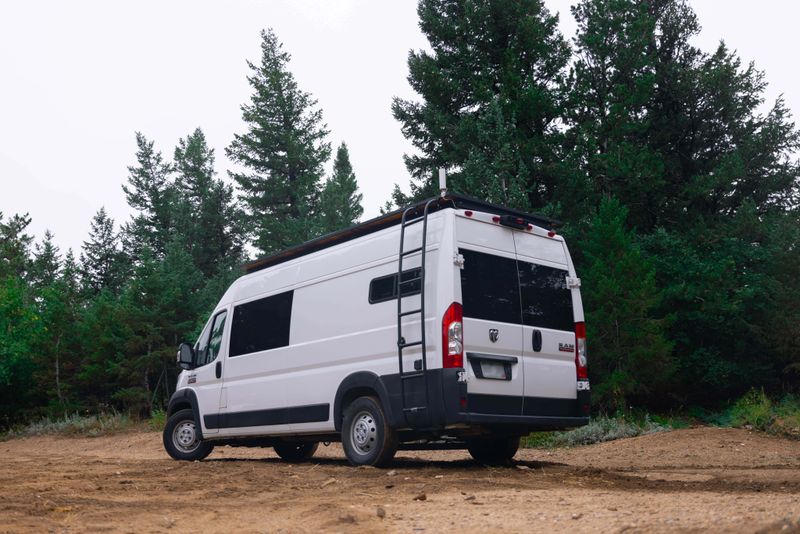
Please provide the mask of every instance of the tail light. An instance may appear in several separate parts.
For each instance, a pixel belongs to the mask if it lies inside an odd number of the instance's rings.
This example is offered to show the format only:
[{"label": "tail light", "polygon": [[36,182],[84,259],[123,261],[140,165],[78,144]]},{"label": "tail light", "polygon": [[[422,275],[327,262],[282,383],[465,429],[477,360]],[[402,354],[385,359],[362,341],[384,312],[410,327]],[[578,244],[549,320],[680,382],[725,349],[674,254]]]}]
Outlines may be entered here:
[{"label": "tail light", "polygon": [[587,355],[585,322],[579,322],[575,324],[575,336],[576,340],[575,349],[575,361],[577,376],[578,380],[588,380]]},{"label": "tail light", "polygon": [[443,317],[442,324],[442,364],[443,368],[458,368],[463,367],[463,309],[460,303],[454,302],[448,308]]}]

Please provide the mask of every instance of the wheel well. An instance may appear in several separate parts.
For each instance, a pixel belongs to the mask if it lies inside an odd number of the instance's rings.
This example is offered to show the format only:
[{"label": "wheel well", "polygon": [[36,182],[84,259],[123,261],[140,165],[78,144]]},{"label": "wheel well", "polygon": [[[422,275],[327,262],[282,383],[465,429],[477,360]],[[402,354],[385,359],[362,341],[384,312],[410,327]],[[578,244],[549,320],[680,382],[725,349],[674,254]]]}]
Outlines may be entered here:
[{"label": "wheel well", "polygon": [[378,394],[374,389],[367,387],[357,387],[347,391],[342,398],[341,407],[341,411],[339,415],[340,420],[339,423],[341,424],[344,412],[349,405],[351,403],[358,398],[364,396],[370,396],[376,398],[380,404],[380,399]]},{"label": "wheel well", "polygon": [[181,401],[174,404],[170,406],[168,416],[170,416],[179,411],[183,409],[192,409],[191,403],[187,401]]}]

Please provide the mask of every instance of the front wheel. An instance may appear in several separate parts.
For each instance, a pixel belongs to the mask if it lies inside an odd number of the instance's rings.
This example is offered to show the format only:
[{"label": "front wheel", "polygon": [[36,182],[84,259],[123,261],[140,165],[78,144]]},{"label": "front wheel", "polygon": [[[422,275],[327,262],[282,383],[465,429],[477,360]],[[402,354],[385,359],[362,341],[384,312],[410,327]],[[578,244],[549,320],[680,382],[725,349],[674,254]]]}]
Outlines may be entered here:
[{"label": "front wheel", "polygon": [[207,457],[212,451],[214,447],[211,443],[200,440],[199,433],[192,409],[184,409],[176,412],[168,419],[163,432],[163,443],[166,450],[173,459],[189,461],[201,460]]},{"label": "front wheel", "polygon": [[478,462],[487,465],[500,465],[508,463],[514,456],[519,448],[520,440],[518,435],[513,437],[485,438],[480,438],[468,441],[467,446],[469,452],[474,459]]},{"label": "front wheel", "polygon": [[289,441],[276,444],[273,448],[278,455],[284,460],[292,462],[298,462],[310,459],[314,454],[318,448],[319,444],[316,442],[287,442]]},{"label": "front wheel", "polygon": [[348,405],[343,414],[342,435],[342,445],[347,458],[352,465],[361,465],[382,466],[391,461],[397,451],[398,441],[396,433],[389,426],[380,403],[377,398],[368,396],[358,398]]}]

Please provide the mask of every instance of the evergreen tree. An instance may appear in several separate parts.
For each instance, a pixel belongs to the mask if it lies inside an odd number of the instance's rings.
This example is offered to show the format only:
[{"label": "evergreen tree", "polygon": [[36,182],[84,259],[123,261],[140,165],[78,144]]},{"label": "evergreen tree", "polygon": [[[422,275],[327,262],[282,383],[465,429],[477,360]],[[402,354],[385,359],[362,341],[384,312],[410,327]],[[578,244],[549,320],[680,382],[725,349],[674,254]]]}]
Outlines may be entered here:
[{"label": "evergreen tree", "polygon": [[319,184],[323,171],[323,166],[330,156],[330,145],[326,141],[328,131],[322,121],[322,114],[311,95],[299,89],[293,75],[287,68],[290,57],[284,50],[272,30],[262,31],[261,60],[258,65],[248,62],[251,72],[248,81],[253,90],[250,103],[240,106],[248,131],[237,135],[225,152],[231,160],[245,167],[247,171],[230,173],[240,187],[246,210],[246,222],[255,237],[254,246],[263,253],[270,253],[304,241],[314,236],[319,199]]},{"label": "evergreen tree", "polygon": [[41,289],[54,283],[57,277],[60,266],[59,249],[53,242],[53,234],[47,229],[41,244],[36,244],[29,276],[32,286],[37,289]]},{"label": "evergreen tree", "polygon": [[421,154],[404,157],[412,177],[411,198],[395,198],[400,202],[432,196],[437,190],[435,175],[438,167],[449,167],[451,188],[493,201],[522,208],[541,208],[552,201],[562,173],[560,120],[563,116],[565,69],[570,57],[569,46],[557,30],[558,18],[547,10],[542,0],[421,0],[418,7],[420,26],[433,51],[412,51],[409,55],[409,84],[423,98],[421,103],[394,98],[392,109],[394,117],[401,122],[403,133]]},{"label": "evergreen tree", "polygon": [[351,164],[347,147],[344,141],[338,148],[333,165],[333,176],[327,180],[321,194],[320,213],[321,233],[327,233],[346,228],[356,223],[363,214],[363,208],[361,204],[363,196],[358,190],[358,185]]},{"label": "evergreen tree", "polygon": [[33,238],[24,232],[31,221],[29,215],[15,215],[6,222],[3,221],[3,215],[0,211],[0,278],[15,275],[20,277],[25,276],[30,266],[30,245]]},{"label": "evergreen tree", "polygon": [[161,153],[155,150],[153,141],[148,141],[144,135],[136,132],[137,151],[136,156],[137,164],[129,167],[128,183],[122,186],[129,206],[137,212],[124,228],[126,247],[135,261],[144,247],[148,247],[159,256],[163,256],[167,244],[171,239],[173,231],[174,189],[170,181],[171,165],[163,160]]},{"label": "evergreen tree", "polygon": [[114,221],[107,214],[103,206],[92,218],[88,242],[84,240],[81,258],[81,277],[85,289],[90,295],[95,295],[105,288],[115,294],[118,293],[123,283],[127,268],[125,256],[119,247],[119,237],[114,228]]},{"label": "evergreen tree", "polygon": [[581,273],[590,347],[590,372],[593,383],[594,403],[604,409],[612,411],[626,408],[628,400],[637,396],[640,401],[656,393],[663,393],[672,371],[671,345],[665,335],[664,322],[655,315],[662,296],[656,285],[654,267],[636,244],[634,234],[624,228],[627,211],[615,198],[602,200],[591,225],[590,238],[582,245],[586,264]]},{"label": "evergreen tree", "polygon": [[237,224],[241,216],[233,200],[233,188],[214,177],[214,150],[209,148],[202,130],[198,128],[179,142],[174,154],[178,208],[175,214],[177,230],[191,254],[195,265],[208,277],[215,275],[220,269],[240,264],[243,255],[242,230]]}]

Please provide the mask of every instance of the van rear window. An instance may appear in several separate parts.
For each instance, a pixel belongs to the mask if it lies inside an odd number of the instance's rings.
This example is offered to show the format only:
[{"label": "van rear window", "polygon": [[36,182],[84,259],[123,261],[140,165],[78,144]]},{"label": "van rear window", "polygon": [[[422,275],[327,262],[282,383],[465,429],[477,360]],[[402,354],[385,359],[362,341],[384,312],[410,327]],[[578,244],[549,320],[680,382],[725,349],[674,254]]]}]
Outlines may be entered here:
[{"label": "van rear window", "polygon": [[282,347],[289,345],[291,315],[293,296],[293,290],[236,306],[233,312],[233,316],[230,345],[230,357]]},{"label": "van rear window", "polygon": [[507,323],[520,324],[521,308],[516,260],[482,253],[469,250],[462,249],[458,251],[464,256],[464,267],[461,271],[462,296],[463,315],[469,317]]},{"label": "van rear window", "polygon": [[566,284],[567,271],[555,268],[522,261],[517,262],[519,274],[522,305],[522,317],[524,325],[559,330],[574,331],[574,321],[571,292]]},{"label": "van rear window", "polygon": [[463,313],[465,317],[560,330],[573,331],[574,325],[571,292],[566,285],[567,270],[560,269],[464,249],[459,249],[465,260],[461,273]]}]

